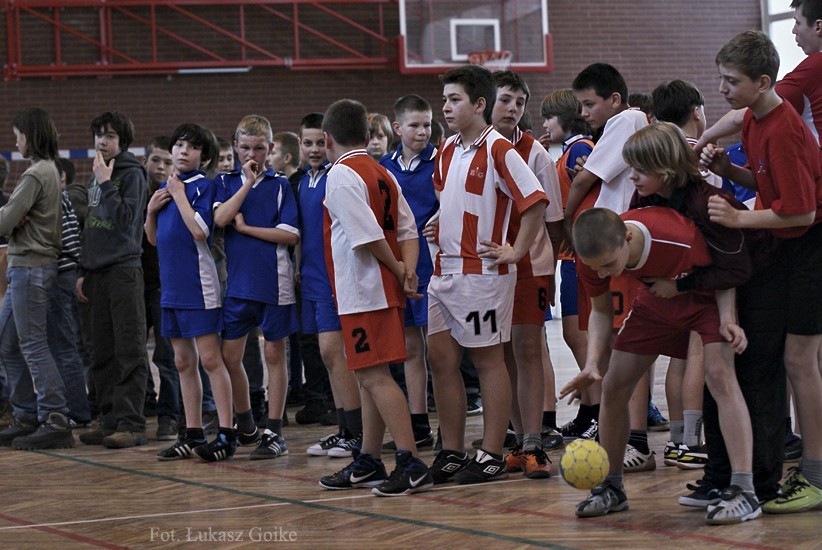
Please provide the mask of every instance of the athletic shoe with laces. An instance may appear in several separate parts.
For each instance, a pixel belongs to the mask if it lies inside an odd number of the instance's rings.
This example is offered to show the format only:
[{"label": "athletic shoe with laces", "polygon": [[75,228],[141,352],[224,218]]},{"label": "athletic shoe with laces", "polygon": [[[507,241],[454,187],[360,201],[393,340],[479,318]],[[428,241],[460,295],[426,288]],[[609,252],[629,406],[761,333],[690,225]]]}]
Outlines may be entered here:
[{"label": "athletic shoe with laces", "polygon": [[629,507],[624,489],[615,485],[607,479],[592,489],[588,497],[583,501],[578,504],[575,512],[577,517],[596,517],[605,515],[609,513],[625,511]]},{"label": "athletic shoe with laces", "polygon": [[668,441],[664,447],[663,456],[663,461],[666,466],[677,466],[677,459],[680,445],[671,441]]},{"label": "athletic shoe with laces", "polygon": [[471,417],[481,415],[483,411],[482,398],[479,393],[471,393],[466,396],[467,402],[467,416]]},{"label": "athletic shoe with laces", "polygon": [[372,489],[372,493],[377,496],[401,496],[423,491],[430,489],[435,484],[427,466],[418,458],[412,456],[410,451],[397,451],[396,456],[396,467],[387,479]]},{"label": "athletic shoe with laces", "polygon": [[740,486],[732,485],[725,489],[720,494],[720,499],[711,504],[708,508],[708,512],[706,516],[706,523],[713,525],[721,525],[739,523],[757,518],[762,514],[762,510],[754,492],[743,490]]},{"label": "athletic shoe with laces", "polygon": [[453,476],[466,467],[471,460],[467,452],[461,452],[448,450],[444,449],[439,452],[429,470],[431,474],[434,484],[440,484],[452,481]]},{"label": "athletic shoe with laces", "polygon": [[193,436],[187,433],[183,433],[172,446],[157,453],[157,459],[161,461],[170,461],[191,458],[194,453],[194,449],[208,443],[205,436]]},{"label": "athletic shoe with laces", "polygon": [[650,401],[647,418],[647,427],[648,431],[668,431],[670,428],[670,421],[664,417],[654,403]]},{"label": "athletic shoe with laces", "polygon": [[706,444],[691,447],[683,443],[679,447],[676,464],[678,468],[688,470],[704,468],[709,461],[708,456],[708,449]]},{"label": "athletic shoe with laces", "polygon": [[698,479],[694,484],[686,484],[686,488],[692,492],[686,495],[680,496],[678,500],[679,504],[684,506],[702,508],[707,508],[712,503],[718,500],[720,496],[720,489],[702,479]]},{"label": "athletic shoe with laces", "polygon": [[585,439],[596,440],[598,433],[598,422],[594,419],[590,419],[587,421],[583,421],[579,419],[574,419],[561,427],[560,430],[563,436],[564,440]]},{"label": "athletic shoe with laces", "polygon": [[75,444],[71,429],[67,417],[61,413],[57,412],[50,412],[46,420],[32,433],[14,438],[12,442],[12,446],[17,449],[29,450],[42,449],[52,449],[73,448]]},{"label": "athletic shoe with laces", "polygon": [[521,455],[521,462],[523,471],[526,478],[533,479],[542,479],[551,477],[551,471],[550,460],[543,449],[536,449],[533,451],[523,451]]},{"label": "athletic shoe with laces", "polygon": [[341,438],[345,436],[346,432],[344,428],[342,428],[336,433],[327,435],[322,438],[316,443],[307,448],[306,453],[309,456],[327,456],[329,449],[333,448]]},{"label": "athletic shoe with laces", "polygon": [[237,443],[236,438],[230,437],[225,433],[220,432],[212,442],[199,446],[194,449],[195,453],[202,459],[207,461],[214,462],[225,460],[232,457],[236,451]]},{"label": "athletic shoe with laces", "polygon": [[260,439],[259,444],[250,454],[250,460],[257,460],[272,459],[287,455],[288,451],[287,445],[283,437],[266,428]]},{"label": "athletic shoe with laces", "polygon": [[332,475],[323,477],[319,482],[320,486],[326,489],[333,490],[353,489],[359,487],[374,487],[389,478],[382,462],[367,454],[355,449],[353,453],[354,460],[346,467]]},{"label": "athletic shoe with laces", "polygon": [[793,473],[784,485],[782,495],[763,504],[763,510],[768,513],[776,514],[793,513],[814,510],[822,510],[822,489],[811,484],[807,480],[798,469],[793,469]]},{"label": "athletic shoe with laces", "polygon": [[353,456],[353,450],[361,448],[362,442],[362,433],[355,436],[344,437],[339,439],[335,446],[334,446],[328,450],[327,456],[333,458],[344,458]]},{"label": "athletic shoe with laces", "polygon": [[240,432],[235,424],[234,428],[237,434],[237,444],[241,446],[249,446],[258,444],[261,440],[262,434],[261,430],[255,426],[253,432],[247,433]]},{"label": "athletic shoe with laces", "polygon": [[[418,451],[428,448],[433,448],[434,442],[433,433],[429,430],[428,435],[419,435],[415,434],[415,443]],[[382,454],[396,453],[396,443],[392,440],[382,445],[381,450]]]},{"label": "athletic shoe with laces", "polygon": [[785,435],[784,450],[784,462],[797,462],[802,458],[803,446],[802,438],[792,432]]},{"label": "athletic shoe with laces", "polygon": [[466,466],[454,475],[452,479],[459,484],[468,484],[481,483],[505,479],[509,476],[504,457],[496,458],[489,452],[479,449],[473,460],[469,461]]},{"label": "athletic shoe with laces", "polygon": [[648,471],[652,471],[656,469],[656,462],[654,458],[654,452],[650,451],[646,454],[639,451],[632,444],[627,444],[623,461],[623,469],[624,473],[632,473]]},{"label": "athletic shoe with laces", "polygon": [[523,470],[522,465],[522,447],[518,445],[513,449],[512,449],[510,453],[505,456],[505,460],[507,468],[509,472],[519,472]]},{"label": "athletic shoe with laces", "polygon": [[564,439],[562,435],[558,430],[549,427],[543,426],[541,432],[542,445],[544,450],[554,450],[563,447],[564,443]]}]

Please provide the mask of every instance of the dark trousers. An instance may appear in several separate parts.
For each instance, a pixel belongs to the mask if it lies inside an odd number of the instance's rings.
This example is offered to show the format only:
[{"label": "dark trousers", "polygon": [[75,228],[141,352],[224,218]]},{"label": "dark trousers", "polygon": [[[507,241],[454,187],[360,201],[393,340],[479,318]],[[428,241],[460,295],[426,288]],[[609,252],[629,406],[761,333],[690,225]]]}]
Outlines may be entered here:
[{"label": "dark trousers", "polygon": [[320,354],[319,348],[318,339],[316,334],[300,334],[300,354],[302,358],[304,367],[305,381],[303,385],[303,393],[306,400],[322,400],[333,401],[333,396],[331,390],[328,373]]},{"label": "dark trousers", "polygon": [[[754,483],[757,495],[762,500],[769,500],[777,495],[783,467],[786,406],[786,374],[783,358],[784,352],[786,313],[784,302],[785,263],[778,260],[774,264],[737,289],[739,321],[747,336],[748,346],[744,353],[735,357],[736,374],[751,417],[753,437],[753,463]],[[710,462],[705,469],[705,478],[718,487],[725,487],[730,483],[731,470],[728,454],[719,427],[717,404],[706,387],[704,394],[703,421]]]},{"label": "dark trousers", "polygon": [[86,273],[83,291],[89,300],[91,328],[92,358],[91,376],[94,385],[103,427],[120,431],[145,431],[145,419],[143,415],[148,369],[146,353],[144,287],[141,268],[114,267],[104,270]]}]

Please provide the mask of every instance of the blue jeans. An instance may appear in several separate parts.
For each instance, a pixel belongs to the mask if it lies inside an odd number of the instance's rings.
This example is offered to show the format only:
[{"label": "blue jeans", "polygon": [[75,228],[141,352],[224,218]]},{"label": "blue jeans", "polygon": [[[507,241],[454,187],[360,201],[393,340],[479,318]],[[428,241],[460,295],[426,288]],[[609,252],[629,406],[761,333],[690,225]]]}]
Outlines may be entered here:
[{"label": "blue jeans", "polygon": [[48,319],[48,335],[49,347],[65,386],[65,394],[70,417],[79,422],[87,422],[91,420],[91,415],[87,392],[85,367],[80,354],[80,314],[75,292],[77,276],[76,270],[72,268],[58,273],[56,281],[49,294]]},{"label": "blue jeans", "polygon": [[146,306],[147,327],[154,329],[155,348],[152,357],[152,361],[157,367],[160,379],[160,385],[157,403],[157,417],[167,416],[176,420],[180,420],[180,389],[179,374],[175,365],[173,348],[169,339],[161,336],[161,289],[154,289],[146,292],[145,300]]},{"label": "blue jeans", "polygon": [[10,389],[10,399],[15,417],[28,421],[44,422],[50,412],[68,413],[65,396],[65,387],[48,345],[47,320],[49,293],[57,277],[57,262],[41,267],[13,267],[8,269],[9,287],[0,314],[0,358]]}]

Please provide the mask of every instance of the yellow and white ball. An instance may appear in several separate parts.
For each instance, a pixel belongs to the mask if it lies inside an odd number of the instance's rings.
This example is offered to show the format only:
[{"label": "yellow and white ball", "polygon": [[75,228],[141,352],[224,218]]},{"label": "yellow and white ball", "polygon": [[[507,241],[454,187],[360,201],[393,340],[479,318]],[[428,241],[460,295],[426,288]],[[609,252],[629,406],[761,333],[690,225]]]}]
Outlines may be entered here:
[{"label": "yellow and white ball", "polygon": [[586,490],[591,489],[604,481],[609,469],[609,460],[606,451],[596,441],[584,439],[577,439],[567,445],[560,462],[560,471],[564,480],[573,487]]}]

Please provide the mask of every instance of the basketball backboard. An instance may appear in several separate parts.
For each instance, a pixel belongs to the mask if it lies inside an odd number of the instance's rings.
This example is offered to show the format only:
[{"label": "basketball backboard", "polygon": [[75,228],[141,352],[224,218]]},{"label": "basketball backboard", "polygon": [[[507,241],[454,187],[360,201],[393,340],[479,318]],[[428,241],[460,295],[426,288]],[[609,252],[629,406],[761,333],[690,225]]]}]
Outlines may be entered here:
[{"label": "basketball backboard", "polygon": [[553,67],[552,47],[548,26],[547,0],[399,0],[400,18],[400,38],[399,42],[400,72],[405,73],[439,73],[468,62],[470,54],[477,52],[494,51],[511,51],[511,69],[518,71],[550,71]]}]

